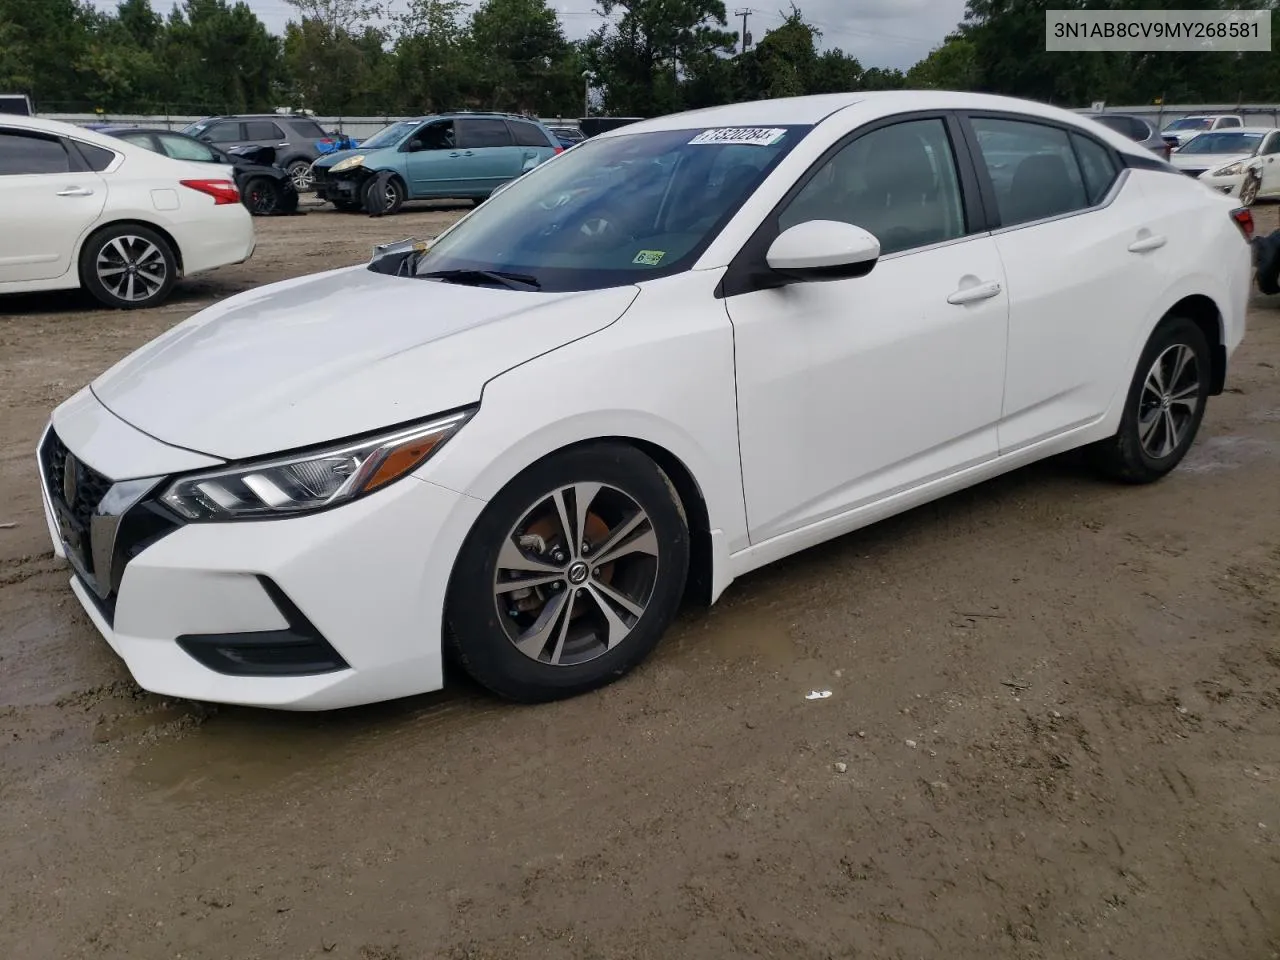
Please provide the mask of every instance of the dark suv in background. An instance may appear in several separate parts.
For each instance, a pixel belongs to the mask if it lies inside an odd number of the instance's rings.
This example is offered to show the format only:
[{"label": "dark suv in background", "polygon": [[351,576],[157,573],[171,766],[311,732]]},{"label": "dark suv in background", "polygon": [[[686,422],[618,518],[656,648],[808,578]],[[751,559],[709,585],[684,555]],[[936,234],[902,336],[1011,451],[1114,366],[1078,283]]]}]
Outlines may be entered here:
[{"label": "dark suv in background", "polygon": [[309,191],[313,185],[311,163],[321,155],[318,143],[331,139],[328,134],[313,118],[295,114],[252,114],[253,115],[218,116],[203,119],[187,126],[181,132],[224,150],[244,145],[269,146],[275,149],[275,163],[287,171],[297,191]]}]

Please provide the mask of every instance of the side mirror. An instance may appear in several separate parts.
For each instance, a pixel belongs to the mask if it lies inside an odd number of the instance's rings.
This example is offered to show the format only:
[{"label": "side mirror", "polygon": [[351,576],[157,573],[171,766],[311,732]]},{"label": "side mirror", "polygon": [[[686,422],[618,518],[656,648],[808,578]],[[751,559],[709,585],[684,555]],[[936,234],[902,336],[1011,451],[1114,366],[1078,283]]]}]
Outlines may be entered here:
[{"label": "side mirror", "polygon": [[796,225],[782,232],[772,243],[765,258],[770,269],[788,279],[801,282],[837,280],[864,276],[872,270],[880,255],[880,243],[876,237],[864,229],[844,222],[815,220]]}]

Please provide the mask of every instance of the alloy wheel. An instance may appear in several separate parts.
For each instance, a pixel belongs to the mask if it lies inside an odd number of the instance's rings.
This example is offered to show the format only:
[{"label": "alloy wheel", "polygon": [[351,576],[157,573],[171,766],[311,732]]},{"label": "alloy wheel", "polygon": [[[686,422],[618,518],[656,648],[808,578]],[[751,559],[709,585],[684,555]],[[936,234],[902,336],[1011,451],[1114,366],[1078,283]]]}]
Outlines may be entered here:
[{"label": "alloy wheel", "polygon": [[143,237],[125,234],[112,239],[99,250],[95,264],[95,272],[102,285],[113,296],[125,302],[139,302],[152,298],[162,289],[168,276],[168,267],[164,255],[156,245]]},{"label": "alloy wheel", "polygon": [[617,487],[602,483],[582,482],[557,489],[528,507],[499,547],[492,592],[500,622],[511,643],[525,656],[545,664],[564,666],[586,663],[614,649],[627,638],[643,616],[654,592],[659,566],[659,545],[651,519],[634,498]]},{"label": "alloy wheel", "polygon": [[1158,355],[1146,377],[1139,399],[1138,436],[1144,452],[1154,459],[1162,459],[1171,455],[1184,440],[1197,415],[1202,402],[1199,364],[1195,352],[1185,344],[1173,344]]},{"label": "alloy wheel", "polygon": [[303,161],[298,161],[291,165],[288,172],[295,188],[300,193],[310,191],[314,184],[314,176],[310,164]]},{"label": "alloy wheel", "polygon": [[1241,189],[1240,199],[1242,206],[1250,206],[1256,200],[1259,187],[1259,182],[1255,175],[1250,174],[1246,179]]}]

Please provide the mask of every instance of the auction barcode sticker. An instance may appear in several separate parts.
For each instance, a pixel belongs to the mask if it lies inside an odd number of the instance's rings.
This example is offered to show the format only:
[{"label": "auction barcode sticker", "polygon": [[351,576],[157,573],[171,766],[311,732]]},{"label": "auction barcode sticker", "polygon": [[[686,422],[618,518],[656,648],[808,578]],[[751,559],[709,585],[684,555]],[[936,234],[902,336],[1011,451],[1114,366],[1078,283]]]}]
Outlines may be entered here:
[{"label": "auction barcode sticker", "polygon": [[694,144],[744,144],[764,146],[770,146],[776,143],[785,135],[786,130],[781,128],[721,128],[705,130],[688,142]]}]

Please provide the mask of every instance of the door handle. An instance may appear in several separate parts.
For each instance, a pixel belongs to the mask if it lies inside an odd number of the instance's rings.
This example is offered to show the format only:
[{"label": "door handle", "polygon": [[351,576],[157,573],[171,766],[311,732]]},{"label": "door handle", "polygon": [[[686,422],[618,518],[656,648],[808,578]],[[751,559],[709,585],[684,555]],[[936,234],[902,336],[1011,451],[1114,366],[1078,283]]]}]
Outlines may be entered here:
[{"label": "door handle", "polygon": [[1164,236],[1156,235],[1148,235],[1135,241],[1128,246],[1128,251],[1136,253],[1143,253],[1155,250],[1165,245],[1167,240]]},{"label": "door handle", "polygon": [[56,196],[65,197],[87,197],[93,195],[93,190],[88,188],[77,186],[71,186],[57,192]]},{"label": "door handle", "polygon": [[450,157],[455,158],[456,158],[462,155],[459,151],[454,151],[449,154]]},{"label": "door handle", "polygon": [[963,305],[991,298],[998,295],[1002,289],[1001,284],[995,281],[991,281],[960,288],[947,297],[947,302],[954,305]]}]

